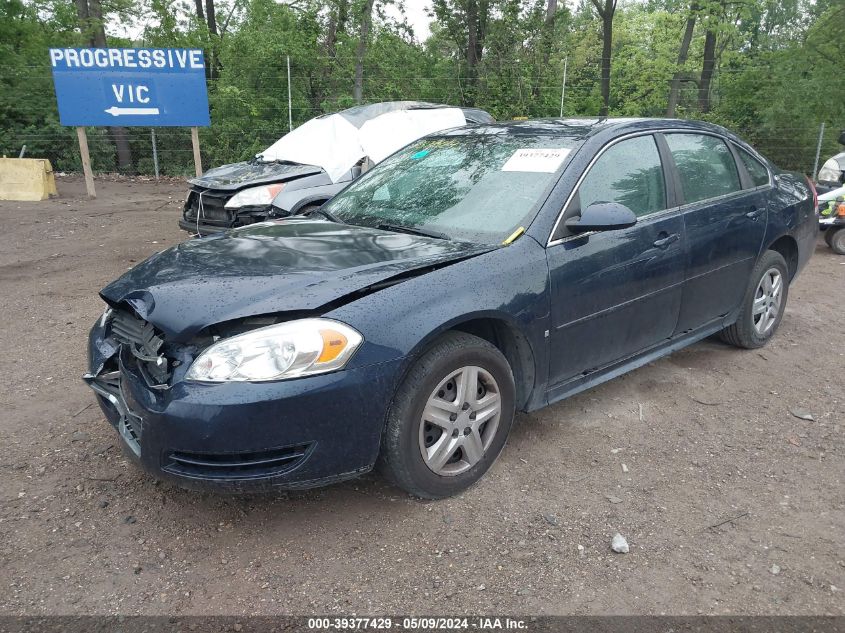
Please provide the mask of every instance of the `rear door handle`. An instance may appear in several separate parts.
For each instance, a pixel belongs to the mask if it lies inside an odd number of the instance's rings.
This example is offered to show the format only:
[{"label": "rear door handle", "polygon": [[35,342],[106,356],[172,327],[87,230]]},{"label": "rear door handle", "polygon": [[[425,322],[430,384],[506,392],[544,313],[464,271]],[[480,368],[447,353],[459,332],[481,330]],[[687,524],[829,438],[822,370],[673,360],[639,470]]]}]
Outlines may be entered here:
[{"label": "rear door handle", "polygon": [[656,240],[653,244],[656,247],[662,249],[668,248],[669,245],[679,240],[680,236],[679,234],[672,234],[665,237]]},{"label": "rear door handle", "polygon": [[756,220],[763,212],[765,208],[759,208],[755,206],[752,206],[749,211],[745,214],[748,219]]}]

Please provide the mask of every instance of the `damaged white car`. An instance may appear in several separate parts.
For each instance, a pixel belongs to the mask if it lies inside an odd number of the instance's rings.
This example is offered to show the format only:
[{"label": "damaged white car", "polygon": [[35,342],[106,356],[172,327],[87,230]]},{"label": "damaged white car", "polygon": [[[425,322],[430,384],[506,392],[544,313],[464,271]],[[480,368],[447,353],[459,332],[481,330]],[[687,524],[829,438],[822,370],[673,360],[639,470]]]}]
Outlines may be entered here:
[{"label": "damaged white car", "polygon": [[182,229],[201,235],[211,234],[277,217],[305,213],[320,206],[373,165],[410,143],[429,134],[469,124],[493,123],[493,117],[483,110],[412,101],[395,101],[354,107],[337,113],[314,118],[287,134],[251,160],[217,167],[188,182],[191,186],[179,223]]}]

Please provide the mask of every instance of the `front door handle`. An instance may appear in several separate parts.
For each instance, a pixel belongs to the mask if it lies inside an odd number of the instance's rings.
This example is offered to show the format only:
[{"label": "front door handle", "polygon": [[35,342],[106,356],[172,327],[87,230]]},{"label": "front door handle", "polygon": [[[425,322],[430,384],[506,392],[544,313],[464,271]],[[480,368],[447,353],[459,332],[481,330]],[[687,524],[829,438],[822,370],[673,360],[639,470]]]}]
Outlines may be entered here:
[{"label": "front door handle", "polygon": [[653,244],[656,248],[665,249],[671,244],[679,240],[680,236],[679,234],[671,234],[656,240]]},{"label": "front door handle", "polygon": [[757,206],[752,206],[749,211],[745,214],[747,218],[752,219],[750,220],[755,220],[762,214],[765,209],[756,207]]}]

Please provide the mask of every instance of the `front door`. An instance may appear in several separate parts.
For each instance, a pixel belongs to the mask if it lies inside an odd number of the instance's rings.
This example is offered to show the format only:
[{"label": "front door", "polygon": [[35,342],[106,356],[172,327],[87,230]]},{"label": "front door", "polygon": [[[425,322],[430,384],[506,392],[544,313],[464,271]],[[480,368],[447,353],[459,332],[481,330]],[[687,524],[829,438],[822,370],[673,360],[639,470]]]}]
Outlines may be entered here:
[{"label": "front door", "polygon": [[683,220],[671,205],[660,154],[654,137],[649,134],[619,141],[607,147],[591,166],[579,185],[564,214],[564,218],[577,215],[592,202],[618,202],[630,208],[638,217],[638,223],[627,229],[577,235],[557,234],[547,250],[551,281],[550,386],[554,388],[668,339],[675,329],[680,307],[684,267],[685,238]]}]

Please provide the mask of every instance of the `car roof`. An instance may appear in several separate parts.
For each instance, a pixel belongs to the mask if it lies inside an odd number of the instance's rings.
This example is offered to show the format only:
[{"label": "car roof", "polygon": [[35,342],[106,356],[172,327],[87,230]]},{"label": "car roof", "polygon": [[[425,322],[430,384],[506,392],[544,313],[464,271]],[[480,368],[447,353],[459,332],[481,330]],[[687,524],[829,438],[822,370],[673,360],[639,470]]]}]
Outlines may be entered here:
[{"label": "car roof", "polygon": [[357,127],[361,127],[365,122],[387,113],[402,110],[426,110],[449,109],[460,109],[468,122],[486,124],[494,121],[493,117],[485,111],[478,108],[469,108],[429,102],[404,100],[406,101],[392,101],[358,105],[333,113],[328,113],[315,118],[322,119],[337,116],[341,116]]},{"label": "car roof", "polygon": [[443,134],[453,136],[485,134],[542,135],[557,135],[584,140],[603,131],[616,131],[620,133],[661,129],[684,129],[708,131],[735,138],[730,132],[719,126],[700,121],[659,118],[621,118],[596,117],[592,118],[551,118],[520,120],[456,128]]}]

